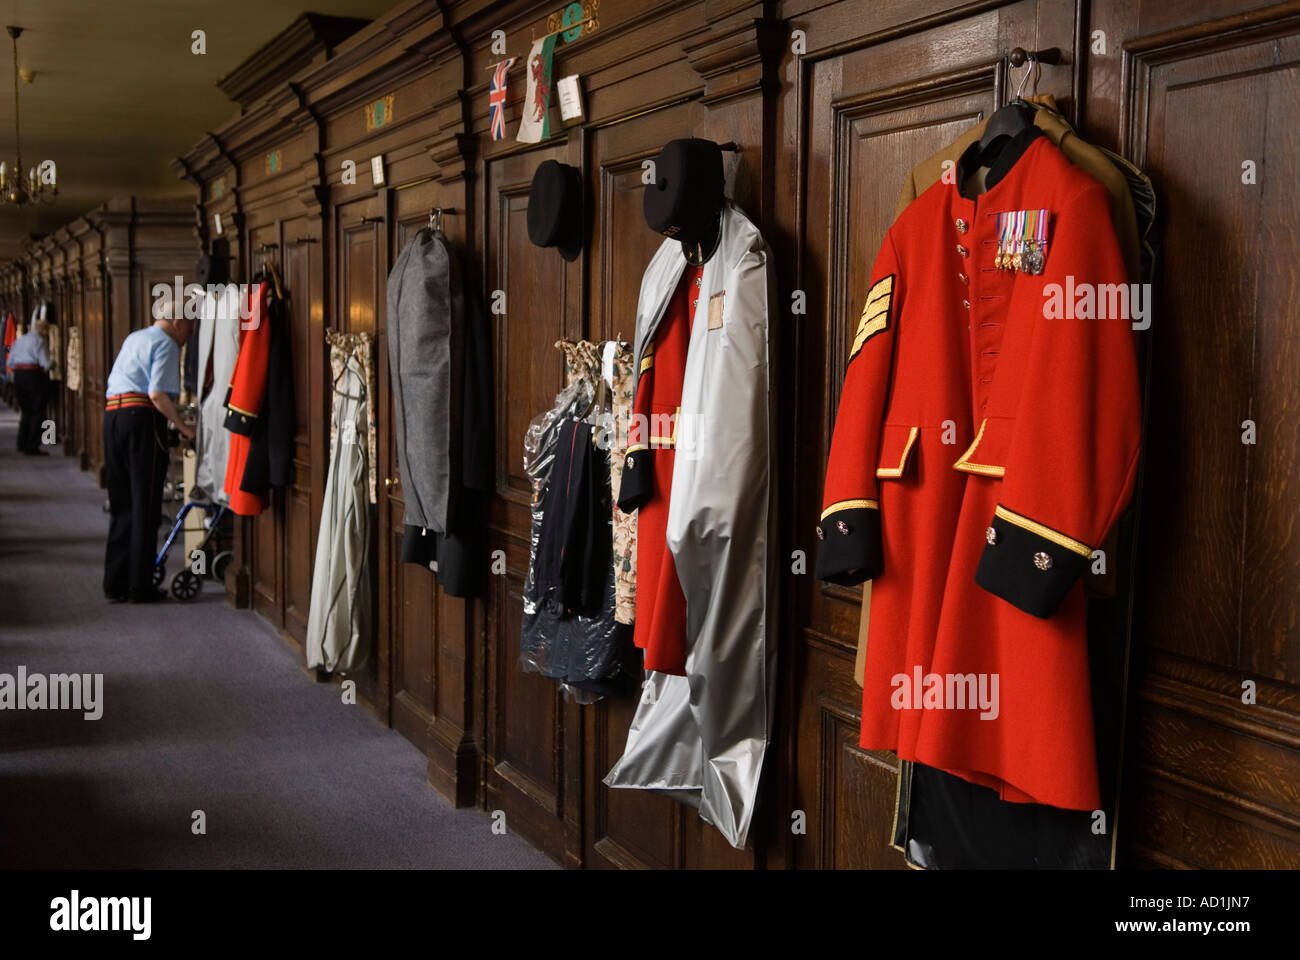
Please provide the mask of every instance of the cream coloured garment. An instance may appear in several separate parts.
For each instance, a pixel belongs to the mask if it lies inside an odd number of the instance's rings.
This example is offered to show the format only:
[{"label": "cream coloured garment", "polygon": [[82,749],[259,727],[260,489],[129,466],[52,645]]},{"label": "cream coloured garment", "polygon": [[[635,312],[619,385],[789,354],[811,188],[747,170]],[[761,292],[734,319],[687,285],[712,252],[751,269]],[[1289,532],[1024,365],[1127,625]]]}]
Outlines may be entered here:
[{"label": "cream coloured garment", "polygon": [[368,482],[369,402],[365,369],[356,352],[346,351],[335,345],[331,352],[331,365],[334,375],[333,436],[316,552],[306,644],[307,667],[342,672],[357,670],[368,657],[372,604],[369,570],[369,513]]}]

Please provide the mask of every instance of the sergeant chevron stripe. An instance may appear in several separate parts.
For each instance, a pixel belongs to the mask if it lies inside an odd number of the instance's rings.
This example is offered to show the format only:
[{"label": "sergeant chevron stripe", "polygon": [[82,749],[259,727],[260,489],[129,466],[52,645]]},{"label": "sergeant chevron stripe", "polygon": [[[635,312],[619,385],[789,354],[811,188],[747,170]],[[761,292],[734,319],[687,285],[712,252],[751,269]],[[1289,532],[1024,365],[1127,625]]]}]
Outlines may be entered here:
[{"label": "sergeant chevron stripe", "polygon": [[892,300],[893,281],[895,275],[891,274],[878,281],[869,290],[849,358],[850,362],[871,337],[887,328],[889,312]]}]

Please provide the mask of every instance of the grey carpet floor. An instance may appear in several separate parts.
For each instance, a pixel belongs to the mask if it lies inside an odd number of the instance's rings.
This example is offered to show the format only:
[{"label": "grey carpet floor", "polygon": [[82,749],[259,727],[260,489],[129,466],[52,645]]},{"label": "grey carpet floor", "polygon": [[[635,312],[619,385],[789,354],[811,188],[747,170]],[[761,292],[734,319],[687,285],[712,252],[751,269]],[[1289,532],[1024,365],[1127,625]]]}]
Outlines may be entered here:
[{"label": "grey carpet floor", "polygon": [[[0,868],[552,868],[555,864],[515,834],[494,834],[486,812],[453,809],[425,782],[426,760],[414,746],[358,706],[344,705],[337,686],[316,683],[300,669],[291,650],[256,615],[231,609],[211,582],[193,604],[108,605],[101,592],[103,546],[108,524],[103,491],[66,456],[23,457],[14,450],[17,416],[0,410],[0,673],[103,673],[103,717],[92,721],[72,712],[0,710]],[[206,816],[206,835],[192,833],[194,811]]]}]

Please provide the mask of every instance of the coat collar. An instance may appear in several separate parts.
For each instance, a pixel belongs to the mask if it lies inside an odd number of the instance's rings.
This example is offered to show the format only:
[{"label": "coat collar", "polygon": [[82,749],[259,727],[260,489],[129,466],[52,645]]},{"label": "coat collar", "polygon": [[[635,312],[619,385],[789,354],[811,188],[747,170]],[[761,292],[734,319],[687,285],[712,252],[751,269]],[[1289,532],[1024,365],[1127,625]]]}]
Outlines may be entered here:
[{"label": "coat collar", "polygon": [[1032,125],[1012,136],[1005,135],[997,137],[982,149],[978,140],[973,141],[961,155],[956,168],[956,183],[959,193],[972,171],[986,165],[990,168],[985,178],[985,191],[989,190],[1006,175],[1034,141],[1045,134],[1038,126]]}]

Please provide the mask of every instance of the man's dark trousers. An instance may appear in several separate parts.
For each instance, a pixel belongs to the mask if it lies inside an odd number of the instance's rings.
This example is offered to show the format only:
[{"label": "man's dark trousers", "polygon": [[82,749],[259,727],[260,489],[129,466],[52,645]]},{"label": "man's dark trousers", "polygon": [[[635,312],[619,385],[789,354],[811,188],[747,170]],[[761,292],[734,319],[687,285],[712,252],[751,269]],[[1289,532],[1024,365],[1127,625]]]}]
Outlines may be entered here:
[{"label": "man's dark trousers", "polygon": [[20,418],[17,439],[17,448],[22,454],[35,454],[39,448],[46,403],[48,377],[45,371],[40,369],[16,369],[13,373],[14,385],[20,409]]},{"label": "man's dark trousers", "polygon": [[169,460],[166,444],[166,418],[151,406],[138,405],[105,411],[103,423],[106,474],[111,520],[107,543],[103,589],[108,597],[144,597],[154,591],[152,577],[162,506],[162,491]]}]

